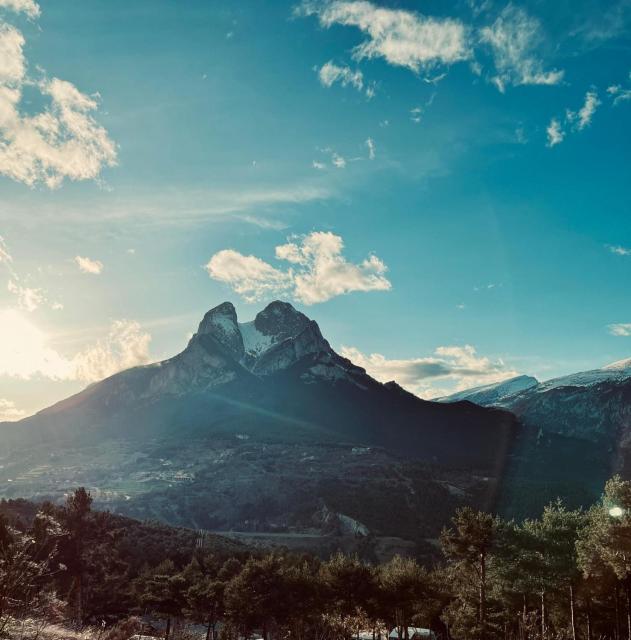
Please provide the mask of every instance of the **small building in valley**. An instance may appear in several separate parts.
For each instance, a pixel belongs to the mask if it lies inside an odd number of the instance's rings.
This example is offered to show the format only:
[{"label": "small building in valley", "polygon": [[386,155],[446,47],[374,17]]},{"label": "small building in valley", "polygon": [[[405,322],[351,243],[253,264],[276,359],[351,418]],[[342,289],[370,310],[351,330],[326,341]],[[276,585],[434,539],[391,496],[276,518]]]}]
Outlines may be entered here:
[{"label": "small building in valley", "polygon": [[[436,634],[429,629],[417,627],[407,627],[407,640],[436,640]],[[389,640],[404,640],[406,636],[404,628],[395,627],[389,634]]]}]

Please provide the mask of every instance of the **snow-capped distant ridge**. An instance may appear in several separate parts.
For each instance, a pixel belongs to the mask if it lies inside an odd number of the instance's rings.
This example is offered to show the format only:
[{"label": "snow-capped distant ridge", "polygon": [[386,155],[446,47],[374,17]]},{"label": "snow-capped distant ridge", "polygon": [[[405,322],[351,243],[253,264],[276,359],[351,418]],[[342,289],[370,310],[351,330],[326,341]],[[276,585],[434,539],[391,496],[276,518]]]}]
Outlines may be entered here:
[{"label": "snow-capped distant ridge", "polygon": [[443,397],[435,399],[440,402],[455,402],[467,400],[476,404],[484,406],[502,403],[503,399],[514,395],[537,386],[539,383],[537,379],[531,376],[525,375],[520,375],[509,379],[498,382],[472,388]]},{"label": "snow-capped distant ridge", "polygon": [[631,378],[631,359],[615,362],[602,368],[580,372],[557,378],[541,383],[537,390],[543,392],[552,389],[563,387],[585,387],[604,383],[608,382],[615,383],[621,382]]},{"label": "snow-capped distant ridge", "polygon": [[627,359],[620,360],[609,364],[602,368],[605,370],[616,370],[631,369],[631,358],[625,358]]}]

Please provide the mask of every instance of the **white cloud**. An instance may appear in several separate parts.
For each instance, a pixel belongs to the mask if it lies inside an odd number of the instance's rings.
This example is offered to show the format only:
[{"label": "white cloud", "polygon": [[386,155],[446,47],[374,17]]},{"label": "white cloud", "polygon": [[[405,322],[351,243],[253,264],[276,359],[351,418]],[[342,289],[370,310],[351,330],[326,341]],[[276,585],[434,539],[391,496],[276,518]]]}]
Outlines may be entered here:
[{"label": "white cloud", "polygon": [[[15,296],[18,308],[32,313],[44,303],[48,302],[46,293],[42,288],[27,286],[23,284],[24,280],[30,281],[30,277],[23,278],[20,274],[18,269],[14,268],[13,263],[13,258],[4,239],[0,235],[0,265],[3,265],[9,276],[7,283],[7,291]],[[62,304],[58,302],[50,303],[50,308],[54,310],[64,308]]]},{"label": "white cloud", "polygon": [[291,285],[291,275],[276,269],[264,261],[252,255],[246,256],[234,250],[228,249],[220,251],[212,256],[205,268],[211,278],[227,284],[247,301],[251,302],[261,298],[268,294],[275,295],[280,292],[287,290]]},{"label": "white cloud", "polygon": [[592,90],[586,93],[583,106],[579,110],[578,112],[567,110],[566,114],[567,122],[576,123],[576,127],[579,131],[582,130],[589,125],[596,110],[601,103],[596,92]]},{"label": "white cloud", "polygon": [[548,126],[546,130],[547,136],[547,146],[552,147],[562,142],[565,136],[560,123],[557,119],[553,118]]},{"label": "white cloud", "polygon": [[376,146],[373,139],[369,137],[366,141],[365,143],[368,149],[368,156],[369,160],[374,160],[376,157]]},{"label": "white cloud", "polygon": [[585,95],[583,104],[577,112],[566,108],[564,123],[562,124],[558,118],[552,118],[547,129],[547,146],[552,147],[563,141],[566,135],[566,128],[571,132],[581,131],[591,124],[592,119],[601,102],[595,90],[590,90]]},{"label": "white cloud", "polygon": [[412,108],[410,111],[410,119],[413,123],[418,124],[421,122],[422,118],[423,110],[422,108],[417,106],[417,107]]},{"label": "white cloud", "polygon": [[[97,178],[104,166],[113,166],[116,162],[116,147],[103,127],[98,124],[91,115],[98,107],[98,95],[90,96],[81,93],[72,83],[56,78],[33,79],[27,76],[27,64],[24,54],[25,37],[16,28],[0,20],[0,174],[30,186],[41,183],[51,188],[59,187],[64,179],[81,180]],[[21,105],[24,87],[36,89],[49,104],[34,114],[24,112]],[[30,17],[36,17],[40,8],[34,3],[27,0],[2,0],[4,7],[25,11]]]},{"label": "white cloud", "polygon": [[314,160],[312,163],[312,167],[315,169],[319,170],[323,170],[327,168],[326,167],[325,163],[318,161]]},{"label": "white cloud", "polygon": [[30,312],[34,311],[45,301],[45,297],[41,289],[21,286],[20,284],[10,279],[7,286],[8,291],[17,297],[18,305],[20,308]]},{"label": "white cloud", "polygon": [[625,256],[630,256],[631,254],[631,248],[624,247],[619,245],[615,245],[617,246],[610,246],[608,247],[610,251],[611,252],[618,255]]},{"label": "white cloud", "polygon": [[333,152],[332,155],[331,159],[331,163],[337,168],[341,169],[345,168],[347,163],[346,159],[342,156],[335,152]]},{"label": "white cloud", "polygon": [[52,347],[49,337],[30,320],[15,309],[2,309],[0,313],[0,375],[26,379],[37,377],[44,377],[53,380],[78,380],[86,382],[95,381],[129,367],[148,362],[150,335],[142,330],[137,322],[122,320],[114,321],[105,337],[70,357],[66,357]]},{"label": "white cloud", "polygon": [[88,274],[99,275],[102,273],[104,266],[102,262],[98,260],[94,260],[88,257],[83,257],[78,255],[74,257],[74,261],[82,272]]},{"label": "white cloud", "polygon": [[516,371],[511,370],[500,360],[494,361],[486,357],[477,355],[475,348],[469,345],[463,346],[448,346],[438,347],[432,356],[407,359],[389,359],[379,353],[365,354],[354,347],[342,347],[341,354],[365,369],[372,376],[382,382],[394,380],[409,391],[425,398],[437,397],[475,386],[497,382],[517,375]]},{"label": "white cloud", "polygon": [[339,82],[344,87],[351,85],[359,91],[363,89],[364,84],[362,71],[358,70],[353,71],[347,66],[337,66],[333,61],[329,61],[322,66],[318,73],[321,84],[326,87],[331,87],[335,82]]},{"label": "white cloud", "polygon": [[13,259],[10,253],[7,245],[3,237],[0,234],[0,263],[4,263],[9,264],[13,261]]},{"label": "white cloud", "polygon": [[[623,88],[623,86],[619,84],[615,85],[612,85],[607,88],[607,92],[613,100],[613,105],[616,106],[622,102],[631,100],[631,89],[627,88]],[[631,71],[629,77],[631,80]]]},{"label": "white cloud", "polygon": [[564,72],[560,70],[544,71],[542,62],[536,55],[535,51],[541,40],[540,25],[538,20],[528,15],[524,10],[509,3],[502,11],[493,24],[482,29],[480,33],[481,42],[490,46],[492,50],[497,73],[492,79],[500,91],[504,91],[507,85],[552,85],[557,84],[562,80]]},{"label": "white cloud", "polygon": [[355,59],[382,57],[392,65],[405,67],[415,72],[429,70],[440,64],[448,65],[469,58],[470,54],[468,28],[458,20],[427,17],[415,12],[380,7],[365,0],[355,0],[347,1],[337,0],[329,3],[313,2],[304,2],[298,12],[304,15],[316,15],[323,26],[328,28],[335,24],[356,27],[369,37],[354,49],[353,55]]},{"label": "white cloud", "polygon": [[137,321],[118,320],[113,322],[107,335],[102,339],[78,354],[73,358],[74,374],[77,379],[85,381],[97,381],[123,370],[149,362],[149,347],[151,339],[150,334],[144,331]]},{"label": "white cloud", "polygon": [[0,398],[0,422],[11,421],[16,421],[26,416],[26,412],[17,408],[14,402],[4,398]]},{"label": "white cloud", "polygon": [[21,12],[26,14],[29,18],[37,18],[40,14],[40,6],[33,0],[0,0],[0,8],[7,9],[19,13]]},{"label": "white cloud", "polygon": [[326,301],[334,297],[355,291],[390,290],[391,284],[385,276],[388,267],[374,254],[358,264],[349,263],[342,254],[344,246],[342,238],[330,232],[313,232],[275,248],[276,259],[291,263],[292,267],[285,270],[276,268],[255,256],[245,256],[233,250],[223,250],[213,255],[206,267],[210,277],[228,285],[247,301],[253,301],[266,297],[282,294],[286,294],[307,305]]},{"label": "white cloud", "polygon": [[609,332],[611,335],[624,337],[631,336],[631,323],[617,323],[608,325]]}]

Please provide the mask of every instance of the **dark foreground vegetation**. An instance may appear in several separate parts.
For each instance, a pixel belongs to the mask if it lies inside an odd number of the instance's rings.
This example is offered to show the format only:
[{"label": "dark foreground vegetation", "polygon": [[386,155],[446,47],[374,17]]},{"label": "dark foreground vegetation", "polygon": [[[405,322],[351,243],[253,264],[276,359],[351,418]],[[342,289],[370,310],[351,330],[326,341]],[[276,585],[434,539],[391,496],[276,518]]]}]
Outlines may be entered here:
[{"label": "dark foreground vegetation", "polygon": [[92,510],[90,493],[80,488],[61,506],[13,501],[0,503],[0,637],[11,637],[17,621],[27,618],[65,624],[68,629],[100,624],[100,640],[122,640],[141,630],[137,616],[148,616],[163,623],[161,631],[168,639],[183,619],[205,625],[207,638],[238,639],[260,634],[266,639],[351,639],[365,633],[379,637],[396,627],[406,639],[408,624],[432,629],[439,637],[460,639],[551,640],[631,639],[631,483],[616,477],[607,483],[602,500],[587,511],[569,511],[559,502],[547,506],[540,518],[517,523],[466,508],[458,511],[440,539],[441,560],[426,568],[413,559],[397,557],[382,565],[372,565],[339,553],[324,562],[310,555],[262,554],[218,538],[203,541],[195,532],[139,522]]}]

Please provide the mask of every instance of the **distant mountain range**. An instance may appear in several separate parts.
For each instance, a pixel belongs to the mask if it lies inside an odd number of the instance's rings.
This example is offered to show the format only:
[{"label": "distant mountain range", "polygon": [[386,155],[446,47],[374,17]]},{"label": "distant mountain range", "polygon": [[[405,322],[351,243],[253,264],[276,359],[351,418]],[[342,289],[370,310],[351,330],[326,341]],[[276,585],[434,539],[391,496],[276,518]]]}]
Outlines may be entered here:
[{"label": "distant mountain range", "polygon": [[482,406],[509,409],[523,425],[512,452],[500,504],[505,512],[516,515],[537,513],[543,503],[559,495],[574,505],[587,504],[598,496],[607,477],[616,472],[631,478],[631,360],[623,360],[601,368],[540,382],[531,377],[521,376],[497,384],[465,391],[443,398],[441,402],[468,400]]}]

